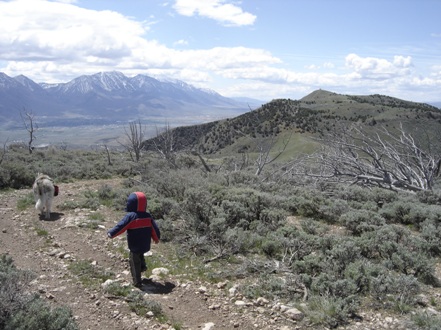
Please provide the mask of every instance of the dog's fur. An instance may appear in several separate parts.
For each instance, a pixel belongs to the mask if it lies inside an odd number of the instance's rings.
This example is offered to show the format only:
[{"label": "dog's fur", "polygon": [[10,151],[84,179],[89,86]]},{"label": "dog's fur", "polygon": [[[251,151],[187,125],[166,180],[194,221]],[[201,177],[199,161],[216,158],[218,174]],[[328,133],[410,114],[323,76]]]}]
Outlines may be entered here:
[{"label": "dog's fur", "polygon": [[40,211],[41,216],[45,216],[45,219],[50,219],[51,208],[55,190],[54,186],[53,181],[49,176],[41,173],[39,173],[33,185],[33,190],[36,203],[35,206],[36,210]]}]

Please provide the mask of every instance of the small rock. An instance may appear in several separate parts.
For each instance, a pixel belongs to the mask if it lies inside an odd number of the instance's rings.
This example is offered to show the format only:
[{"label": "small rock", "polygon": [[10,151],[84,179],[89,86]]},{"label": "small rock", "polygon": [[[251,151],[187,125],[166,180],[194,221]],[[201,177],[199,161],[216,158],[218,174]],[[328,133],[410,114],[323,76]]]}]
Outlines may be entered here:
[{"label": "small rock", "polygon": [[156,268],[152,270],[152,275],[154,275],[158,276],[162,274],[165,275],[169,274],[169,270],[167,268],[161,267],[160,268]]},{"label": "small rock", "polygon": [[215,326],[216,325],[212,322],[210,322],[205,324],[204,323],[202,330],[209,330]]},{"label": "small rock", "polygon": [[237,306],[241,306],[239,307],[244,306],[247,304],[245,302],[241,300],[237,300],[236,302],[235,300],[235,305]]},{"label": "small rock", "polygon": [[304,316],[304,314],[302,312],[295,308],[290,308],[284,312],[284,314],[293,320],[302,320]]},{"label": "small rock", "polygon": [[257,298],[257,299],[255,303],[258,306],[264,306],[268,304],[269,302],[268,300],[262,297],[261,297]]},{"label": "small rock", "polygon": [[55,299],[55,296],[53,294],[49,293],[47,293],[46,296],[47,299],[51,300]]},{"label": "small rock", "polygon": [[7,233],[7,229],[5,227],[3,230],[2,228],[2,233]]},{"label": "small rock", "polygon": [[114,280],[109,279],[107,280],[103,283],[101,285],[102,288],[105,289],[115,282]]}]

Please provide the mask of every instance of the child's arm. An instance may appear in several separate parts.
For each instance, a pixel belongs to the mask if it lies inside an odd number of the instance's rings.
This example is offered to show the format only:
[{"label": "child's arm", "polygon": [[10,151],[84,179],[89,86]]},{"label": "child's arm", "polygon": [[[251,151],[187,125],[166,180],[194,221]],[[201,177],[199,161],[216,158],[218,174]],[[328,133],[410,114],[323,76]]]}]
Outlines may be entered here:
[{"label": "child's arm", "polygon": [[154,231],[156,235],[152,235],[152,236],[156,236],[155,244],[156,243],[158,243],[160,239],[160,232],[159,228],[156,223],[153,217],[151,219],[153,220],[151,220],[153,231]]},{"label": "child's arm", "polygon": [[131,217],[130,214],[126,214],[123,219],[122,219],[111,229],[107,232],[107,236],[110,238],[114,238],[114,237],[118,236],[123,233],[127,230],[129,225],[131,221]]}]

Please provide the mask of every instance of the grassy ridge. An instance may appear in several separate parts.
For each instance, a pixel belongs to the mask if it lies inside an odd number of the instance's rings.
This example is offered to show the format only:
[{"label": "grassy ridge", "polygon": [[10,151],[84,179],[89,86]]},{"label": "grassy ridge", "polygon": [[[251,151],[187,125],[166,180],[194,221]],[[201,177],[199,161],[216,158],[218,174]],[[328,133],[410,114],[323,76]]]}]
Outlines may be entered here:
[{"label": "grassy ridge", "polygon": [[[285,135],[294,135],[289,147],[290,155],[314,151],[313,143],[307,140],[309,136],[319,136],[329,130],[333,129],[337,124],[358,122],[368,127],[385,126],[391,129],[398,127],[402,124],[406,129],[423,130],[434,136],[439,133],[439,129],[441,122],[441,111],[434,106],[402,100],[382,95],[358,96],[342,95],[322,90],[318,90],[299,100],[277,99],[263,105],[259,108],[234,118],[213,122],[206,124],[175,128],[176,146],[178,150],[186,150],[195,149],[205,154],[213,154],[232,155],[240,151],[256,152],[257,145],[256,141],[266,140],[271,141],[275,136],[282,143]],[[153,138],[146,141],[146,147],[152,151],[157,138]]]}]

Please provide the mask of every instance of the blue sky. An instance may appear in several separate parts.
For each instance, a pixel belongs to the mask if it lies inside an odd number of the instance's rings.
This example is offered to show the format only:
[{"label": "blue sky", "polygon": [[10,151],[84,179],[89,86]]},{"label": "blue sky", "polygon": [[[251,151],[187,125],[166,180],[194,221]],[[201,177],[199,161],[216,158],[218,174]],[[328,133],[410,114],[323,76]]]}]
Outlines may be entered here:
[{"label": "blue sky", "polygon": [[319,88],[338,93],[359,95],[382,94],[419,102],[441,102],[441,0],[436,0],[222,0],[81,0],[73,1],[15,0],[0,2],[0,71],[12,76],[22,74],[38,82],[66,82],[81,75],[107,71],[119,71],[128,76],[144,74],[161,79],[179,79],[198,87],[212,89],[228,97],[250,97],[265,101],[277,98],[298,99]]}]

